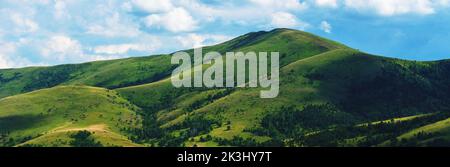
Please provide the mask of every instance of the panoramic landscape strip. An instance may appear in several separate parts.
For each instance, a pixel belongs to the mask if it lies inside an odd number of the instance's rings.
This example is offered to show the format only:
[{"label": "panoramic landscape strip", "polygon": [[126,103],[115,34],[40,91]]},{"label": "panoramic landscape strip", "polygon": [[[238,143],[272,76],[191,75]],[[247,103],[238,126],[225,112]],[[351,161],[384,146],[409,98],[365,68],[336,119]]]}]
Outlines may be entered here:
[{"label": "panoramic landscape strip", "polygon": [[[215,71],[214,64],[226,59],[226,55],[210,54],[215,61],[209,64],[189,65],[194,58],[195,49],[187,50],[181,57],[187,64],[177,64],[180,57],[169,55],[160,55],[46,67],[35,67],[1,70],[0,101],[1,145],[9,147],[78,146],[139,146],[175,147],[236,146],[252,147],[259,146],[287,146],[294,147],[317,146],[341,146],[346,147],[367,146],[448,146],[448,101],[450,64],[448,60],[421,62],[396,59],[371,55],[330,40],[308,33],[291,29],[273,29],[275,30],[249,33],[220,44],[202,48],[204,52],[214,51],[220,53],[235,51],[263,53],[279,52],[270,66],[274,67],[279,54],[279,90],[275,98],[261,98],[261,91],[268,91],[265,87],[251,87],[252,76],[247,74],[244,82],[251,86],[237,86],[243,79],[234,80],[233,87],[213,87],[220,82],[209,83],[212,87],[203,86],[195,87],[174,86],[172,74],[179,69],[190,68],[195,81],[195,70],[208,71]],[[267,54],[257,54],[257,60],[264,62]],[[271,68],[272,76],[278,72],[278,68]],[[228,77],[223,75],[223,82]]]}]

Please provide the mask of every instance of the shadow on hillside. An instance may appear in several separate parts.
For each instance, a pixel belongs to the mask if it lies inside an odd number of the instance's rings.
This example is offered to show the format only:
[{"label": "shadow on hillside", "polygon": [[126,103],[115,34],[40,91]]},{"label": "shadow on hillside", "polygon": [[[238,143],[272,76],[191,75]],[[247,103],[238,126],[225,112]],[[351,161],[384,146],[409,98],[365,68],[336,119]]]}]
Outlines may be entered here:
[{"label": "shadow on hillside", "polygon": [[0,133],[10,133],[15,131],[20,130],[26,129],[34,126],[44,118],[36,115],[21,115],[19,116],[15,116],[1,117],[0,120]]}]

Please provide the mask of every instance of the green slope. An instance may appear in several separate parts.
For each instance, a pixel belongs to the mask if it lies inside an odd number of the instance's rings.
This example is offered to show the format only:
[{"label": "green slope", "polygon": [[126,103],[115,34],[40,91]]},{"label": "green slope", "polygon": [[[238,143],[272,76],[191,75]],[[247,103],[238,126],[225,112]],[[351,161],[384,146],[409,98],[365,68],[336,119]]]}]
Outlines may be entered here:
[{"label": "green slope", "polygon": [[[448,62],[438,62],[418,63],[373,56],[349,49],[338,49],[294,62],[282,68],[280,96],[274,99],[259,99],[259,89],[239,90],[228,96],[191,113],[180,116],[176,121],[182,124],[181,120],[191,117],[206,117],[220,122],[207,132],[215,141],[220,141],[224,144],[235,144],[234,140],[239,141],[236,136],[249,139],[242,142],[258,143],[276,136],[285,142],[289,141],[295,145],[315,145],[311,142],[305,144],[305,139],[294,139],[297,137],[321,130],[339,126],[354,126],[360,123],[433,112],[448,111],[450,101],[445,93],[450,89],[446,86],[450,81],[445,77],[449,70]],[[339,145],[345,138],[336,141],[331,137],[327,137],[335,143],[323,142],[317,145],[326,144]],[[361,134],[353,134],[352,138],[366,135],[365,132]],[[385,135],[384,139],[392,136]],[[232,141],[221,141],[225,139]]]},{"label": "green slope", "polygon": [[[132,58],[76,64],[63,65],[48,67],[34,67],[18,69],[6,69],[0,70],[0,98],[59,85],[81,84],[85,85],[109,88],[116,88],[142,84],[157,81],[170,75],[175,66],[170,64],[170,56],[166,55],[155,55],[155,56]],[[214,51],[223,52],[239,50],[240,51],[281,51],[282,64],[286,64],[299,58],[306,57],[331,49],[345,46],[313,35],[308,33],[286,29],[276,29],[269,32],[264,32],[250,33],[227,42],[213,46],[205,47],[203,51]],[[192,50],[187,51],[192,53]]]},{"label": "green slope", "polygon": [[78,84],[109,88],[114,88],[153,82],[170,75],[170,71],[174,68],[170,63],[170,57],[166,55],[155,55],[157,56],[132,58],[115,60],[91,62],[82,64],[63,65],[48,67],[34,67],[19,69],[8,69],[0,70],[0,98],[8,96],[32,91],[44,88],[47,88],[59,85],[69,85]]},{"label": "green slope", "polygon": [[[52,145],[65,144],[57,143],[29,142],[36,139],[47,142],[51,140],[41,140],[56,134],[62,135],[65,132],[74,132],[82,130],[97,131],[105,133],[107,132],[121,136],[129,134],[127,131],[133,128],[141,127],[140,118],[136,113],[140,109],[119,96],[113,91],[101,88],[78,86],[61,86],[48,89],[44,89],[24,94],[4,98],[0,100],[0,132],[2,136],[0,144],[8,146],[20,145],[27,142],[27,144]],[[114,145],[114,141],[109,144]]]},{"label": "green slope", "polygon": [[[329,47],[323,50],[318,49],[313,54],[299,55],[287,54],[291,56],[282,57],[281,87],[280,96],[275,99],[259,99],[259,89],[242,89],[225,91],[228,96],[211,96],[207,98],[195,98],[203,93],[207,94],[214,90],[184,89],[172,89],[169,80],[163,80],[155,83],[118,89],[122,95],[139,106],[146,108],[148,113],[155,113],[157,124],[163,129],[169,131],[174,139],[182,133],[185,140],[198,140],[202,137],[211,136],[216,142],[209,141],[203,142],[186,142],[187,145],[208,143],[208,147],[215,143],[229,144],[234,139],[244,138],[250,140],[245,142],[256,143],[266,142],[276,136],[285,142],[295,140],[293,136],[299,136],[335,126],[355,126],[361,123],[420,114],[444,111],[449,111],[449,98],[444,92],[449,91],[448,84],[450,83],[446,76],[449,72],[449,61],[429,62],[412,62],[369,55],[328,41],[318,39],[323,47],[325,42]],[[293,36],[294,33],[300,36],[304,34],[290,30],[275,30],[275,37],[267,37],[265,33],[257,39],[265,38],[264,42],[247,42],[251,45],[234,50],[245,52],[247,47],[254,51],[265,51],[269,48],[278,46],[268,46],[274,39],[276,44],[283,43],[275,39],[285,39],[283,35]],[[211,124],[208,128],[197,136],[190,134],[194,128],[189,126],[195,121]],[[287,117],[295,116],[300,113],[291,123],[275,125],[273,123],[286,121]],[[313,111],[318,110],[323,112],[303,114],[303,107]],[[302,45],[289,38],[290,43],[294,43],[301,49]],[[198,105],[195,107],[182,105],[190,102]],[[298,38],[306,45],[305,38]],[[300,140],[294,145],[302,145]],[[306,51],[294,51],[296,52],[309,53]],[[287,112],[291,115],[278,114]],[[333,145],[337,145],[338,141],[334,141]],[[283,47],[282,51],[290,50]],[[387,135],[383,138],[392,137]],[[362,136],[366,134],[355,134]]]}]

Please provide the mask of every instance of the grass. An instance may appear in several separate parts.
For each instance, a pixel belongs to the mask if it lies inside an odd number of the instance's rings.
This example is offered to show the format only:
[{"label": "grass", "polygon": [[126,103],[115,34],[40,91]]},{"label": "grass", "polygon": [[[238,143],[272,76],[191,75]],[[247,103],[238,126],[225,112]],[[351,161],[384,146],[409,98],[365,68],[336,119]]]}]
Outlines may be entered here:
[{"label": "grass", "polygon": [[0,115],[1,132],[8,132],[8,138],[12,138],[18,144],[37,137],[45,135],[57,128],[63,129],[78,128],[84,128],[98,124],[105,124],[111,132],[118,133],[124,133],[122,129],[127,129],[140,126],[140,119],[136,112],[138,108],[119,96],[116,92],[102,88],[82,86],[62,86],[53,88],[40,90],[28,93],[1,99],[0,104],[1,108]]},{"label": "grass", "polygon": [[16,146],[20,146],[33,145],[48,147],[71,147],[70,142],[74,140],[70,136],[76,133],[76,132],[85,130],[91,132],[94,140],[100,142],[103,146],[110,147],[141,147],[144,145],[134,143],[127,138],[127,137],[117,133],[110,131],[106,125],[99,124],[101,125],[92,125],[88,127],[82,128],[68,128],[64,127],[53,130],[48,132],[43,135],[20,144]]},{"label": "grass", "polygon": [[8,69],[0,70],[0,98],[50,87],[61,85],[85,85],[109,88],[113,88],[124,87],[132,85],[137,85],[156,81],[170,75],[170,72],[173,67],[170,63],[170,56],[164,55],[155,55],[155,56],[131,58],[114,60],[90,62],[88,63],[63,65],[48,67],[34,67],[18,69]]},{"label": "grass", "polygon": [[432,133],[439,133],[449,137],[450,133],[450,118],[445,120],[444,120],[424,126],[420,127],[421,128],[414,129],[404,134],[399,136],[398,139],[409,138],[410,138],[416,135],[421,132]]}]

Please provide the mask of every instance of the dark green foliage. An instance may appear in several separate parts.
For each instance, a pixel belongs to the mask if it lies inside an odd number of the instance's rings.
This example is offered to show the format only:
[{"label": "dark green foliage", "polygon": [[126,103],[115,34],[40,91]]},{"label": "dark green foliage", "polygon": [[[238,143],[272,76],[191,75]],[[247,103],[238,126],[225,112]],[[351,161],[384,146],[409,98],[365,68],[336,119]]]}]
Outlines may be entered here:
[{"label": "dark green foliage", "polygon": [[207,118],[202,116],[198,116],[200,117],[191,117],[184,121],[180,126],[180,128],[189,128],[188,134],[190,135],[188,136],[195,136],[209,132],[212,128],[213,125],[220,125],[220,122],[216,120]]},{"label": "dark green foliage", "polygon": [[283,134],[289,136],[291,136],[297,133],[296,131],[302,132],[327,128],[333,125],[347,125],[357,120],[353,116],[346,113],[341,112],[335,107],[329,104],[314,104],[312,105],[307,105],[302,109],[298,109],[294,106],[283,106],[280,108],[272,111],[263,118],[261,124],[263,130],[255,133],[275,135],[276,134]]},{"label": "dark green foliage", "polygon": [[[381,72],[371,79],[360,78],[359,80],[354,80],[347,86],[346,99],[341,102],[344,111],[352,113],[358,113],[367,117],[378,119],[384,119],[409,115],[421,113],[434,112],[450,109],[449,97],[442,92],[450,92],[448,85],[450,84],[450,79],[442,74],[450,72],[447,65],[440,64],[443,66],[432,65],[431,67],[424,67],[411,63],[401,66],[402,62],[398,63],[394,63],[390,61],[384,61]],[[378,111],[383,109],[383,112]],[[366,113],[361,113],[363,111]]]},{"label": "dark green foliage", "polygon": [[[340,144],[346,139],[350,139],[359,137],[363,137],[362,139],[354,143],[355,145],[360,146],[375,146],[389,140],[395,141],[396,137],[413,129],[448,118],[450,115],[446,112],[436,114],[412,119],[412,120],[396,122],[383,122],[374,124],[345,126],[340,126],[330,129],[319,131],[315,133],[309,135],[305,135],[301,137],[294,141],[294,143],[303,145],[308,146],[345,146],[345,144]],[[392,146],[400,146],[396,144],[392,144]]]},{"label": "dark green foliage", "polygon": [[103,146],[101,143],[94,140],[91,135],[91,132],[87,131],[80,131],[70,136],[74,140],[70,142],[70,145],[74,147],[101,147]]},{"label": "dark green foliage", "polygon": [[42,68],[33,72],[31,80],[31,82],[24,87],[22,91],[27,92],[43,88],[47,88],[55,86],[59,84],[67,81],[71,78],[70,74],[87,65],[59,65],[61,66],[56,66],[49,69]]}]

